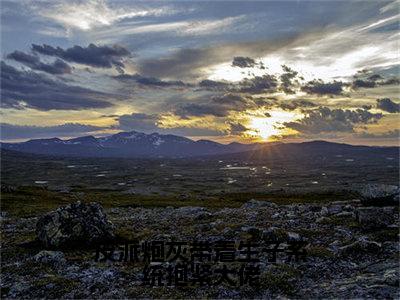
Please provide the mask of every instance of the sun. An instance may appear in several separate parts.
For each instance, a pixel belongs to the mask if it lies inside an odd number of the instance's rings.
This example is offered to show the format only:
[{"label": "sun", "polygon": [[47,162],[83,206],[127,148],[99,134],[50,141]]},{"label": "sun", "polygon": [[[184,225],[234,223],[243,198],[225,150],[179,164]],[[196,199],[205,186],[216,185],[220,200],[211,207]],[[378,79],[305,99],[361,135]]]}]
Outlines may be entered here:
[{"label": "sun", "polygon": [[271,136],[279,134],[280,130],[274,127],[274,121],[268,118],[260,118],[256,117],[258,118],[253,118],[251,121],[250,126],[258,136],[265,140],[271,137]]},{"label": "sun", "polygon": [[[303,115],[295,112],[292,112],[280,110],[268,110],[269,117],[254,116],[250,117],[248,125],[249,129],[249,133],[258,137],[264,140],[267,140],[274,136],[278,137],[292,133],[293,130],[291,130],[285,127],[285,123],[294,121]],[[266,113],[265,111],[260,113]]]}]

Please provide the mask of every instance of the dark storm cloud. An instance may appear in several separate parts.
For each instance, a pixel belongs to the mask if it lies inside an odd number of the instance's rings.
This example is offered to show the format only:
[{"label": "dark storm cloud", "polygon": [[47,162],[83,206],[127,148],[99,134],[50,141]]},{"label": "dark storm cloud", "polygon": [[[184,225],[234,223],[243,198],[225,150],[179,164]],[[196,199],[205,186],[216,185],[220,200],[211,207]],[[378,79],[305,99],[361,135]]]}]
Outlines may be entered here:
[{"label": "dark storm cloud", "polygon": [[234,57],[232,62],[232,66],[236,67],[245,68],[254,67],[256,64],[255,60],[249,57],[244,57],[238,56],[240,57]]},{"label": "dark storm cloud", "polygon": [[[41,110],[49,110],[53,109],[66,110],[78,110],[88,108],[103,108],[113,106],[108,100],[112,95],[107,94],[77,86],[68,85],[63,82],[54,80],[42,74],[36,73],[32,71],[21,71],[1,61],[1,106],[5,108],[15,108],[20,109],[25,106]],[[23,101],[26,105],[21,105]]]},{"label": "dark storm cloud", "polygon": [[260,76],[256,76],[252,78],[246,78],[244,79],[238,84],[240,88],[239,87],[240,92],[250,93],[254,94],[270,92],[275,92],[277,88],[278,84],[277,78],[273,75],[271,75],[265,74],[267,75]]},{"label": "dark storm cloud", "polygon": [[391,130],[386,132],[380,133],[375,133],[363,132],[356,134],[356,137],[360,138],[371,139],[398,139],[400,136],[400,130],[398,129],[394,129],[396,130]]},{"label": "dark storm cloud", "polygon": [[15,51],[7,55],[7,58],[14,60],[27,66],[32,69],[46,72],[54,75],[71,73],[71,68],[68,64],[61,60],[57,59],[52,63],[49,64],[41,62],[40,58],[38,56],[29,54],[19,51]]},{"label": "dark storm cloud", "polygon": [[295,100],[288,103],[283,103],[279,104],[279,107],[285,110],[289,110],[290,111],[294,110],[298,108],[309,108],[317,106],[317,105],[312,102],[305,100]]},{"label": "dark storm cloud", "polygon": [[44,55],[52,56],[61,58],[67,61],[100,68],[110,68],[114,66],[118,68],[124,68],[123,58],[130,56],[130,51],[120,45],[106,46],[98,46],[91,44],[87,47],[75,46],[65,49],[58,47],[54,47],[45,44],[41,45],[32,44],[32,51]]},{"label": "dark storm cloud", "polygon": [[338,95],[342,94],[343,90],[343,87],[347,86],[346,85],[346,84],[340,81],[335,81],[326,83],[321,80],[314,80],[307,82],[303,87],[302,85],[301,90],[309,94],[326,95]]},{"label": "dark storm cloud", "polygon": [[146,86],[163,87],[188,87],[193,86],[182,81],[166,81],[153,77],[146,77],[139,74],[135,74],[131,75],[127,74],[122,74],[120,75],[114,76],[113,78],[126,83],[133,82]]},{"label": "dark storm cloud", "polygon": [[81,124],[77,123],[68,123],[60,125],[50,126],[39,126],[17,125],[6,123],[0,123],[1,133],[1,140],[25,139],[28,138],[59,137],[68,137],[85,134],[91,133],[105,129],[105,127],[101,127],[97,126]]},{"label": "dark storm cloud", "polygon": [[294,129],[305,134],[316,134],[324,132],[353,132],[355,126],[375,123],[384,116],[379,113],[374,114],[364,109],[351,110],[335,109],[331,109],[327,107],[320,107],[317,109],[309,111],[303,119],[295,122],[288,122],[284,124],[286,127]]},{"label": "dark storm cloud", "polygon": [[230,134],[233,135],[240,135],[245,132],[249,130],[247,127],[239,123],[229,122],[229,129],[228,129]]},{"label": "dark storm cloud", "polygon": [[209,65],[208,61],[213,58],[211,50],[199,49],[183,49],[179,51],[168,57],[157,59],[147,59],[140,62],[138,67],[141,74],[145,74],[146,76],[167,77],[173,76],[176,77],[183,77],[187,76],[192,78],[199,68]]},{"label": "dark storm cloud", "polygon": [[182,126],[171,128],[164,128],[160,127],[158,123],[161,115],[153,114],[133,113],[120,116],[118,120],[120,129],[128,131],[134,130],[146,133],[151,133],[156,132],[164,134],[172,134],[186,136],[220,136],[226,133],[222,131],[209,128],[187,127],[182,127]]},{"label": "dark storm cloud", "polygon": [[381,86],[399,84],[400,80],[399,79],[394,77],[385,79],[382,75],[378,74],[374,74],[367,77],[366,78],[365,74],[361,73],[354,76],[355,79],[352,83],[352,87],[353,89],[364,88],[373,88]]},{"label": "dark storm cloud", "polygon": [[155,114],[133,113],[131,114],[122,115],[118,118],[119,126],[120,128],[124,130],[135,130],[147,133],[156,131],[159,129],[157,125],[158,119],[159,121],[159,115]]},{"label": "dark storm cloud", "polygon": [[280,86],[280,90],[281,90],[287,94],[293,94],[295,93],[294,88],[299,84],[298,80],[295,80],[298,74],[298,72],[293,70],[287,66],[283,65],[282,68],[284,72],[280,75],[280,79],[281,83]]},{"label": "dark storm cloud", "polygon": [[377,99],[377,108],[390,113],[399,113],[400,111],[400,104],[398,104],[392,101],[391,99],[387,98],[383,98],[381,99]]},{"label": "dark storm cloud", "polygon": [[208,80],[202,80],[199,84],[198,83],[199,87],[212,90],[227,90],[232,88],[232,84],[231,83],[218,81],[210,80],[206,79]]},{"label": "dark storm cloud", "polygon": [[257,108],[257,103],[253,101],[252,97],[238,94],[228,93],[229,94],[217,95],[213,96],[210,98],[199,98],[197,102],[188,103],[180,104],[174,111],[175,114],[181,117],[186,118],[190,116],[204,116],[209,115],[219,117],[223,117],[227,116],[230,112],[235,111],[241,111],[252,108]]}]

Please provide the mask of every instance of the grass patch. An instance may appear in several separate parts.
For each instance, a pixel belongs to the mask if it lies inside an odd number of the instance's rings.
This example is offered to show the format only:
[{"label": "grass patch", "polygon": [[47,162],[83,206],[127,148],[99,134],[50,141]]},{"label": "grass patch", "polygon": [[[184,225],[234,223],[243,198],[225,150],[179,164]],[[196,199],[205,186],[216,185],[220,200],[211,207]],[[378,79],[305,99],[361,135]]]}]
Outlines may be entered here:
[{"label": "grass patch", "polygon": [[200,201],[197,195],[188,194],[188,197],[183,199],[180,194],[174,195],[142,195],[134,194],[132,195],[110,190],[91,190],[77,191],[73,193],[62,193],[51,191],[41,187],[24,186],[11,193],[3,193],[1,199],[1,209],[12,216],[19,217],[30,217],[39,215],[53,210],[60,206],[66,205],[79,200],[83,202],[98,202],[106,208],[117,207],[142,207],[146,208],[163,207],[172,206],[170,207],[200,206],[212,209],[229,208],[238,208],[251,199],[262,200],[267,200],[279,204],[285,204],[327,202],[340,199],[339,194],[333,193],[325,193],[321,194],[315,193],[298,194],[276,193],[234,193],[210,195]]},{"label": "grass patch", "polygon": [[391,228],[389,229],[385,229],[379,230],[374,232],[369,235],[370,239],[381,243],[389,241],[395,242],[399,240],[398,236],[399,232],[398,228]]},{"label": "grass patch", "polygon": [[334,256],[334,255],[331,251],[326,248],[322,246],[311,246],[311,247],[307,249],[307,255],[312,257],[325,258],[333,258]]}]

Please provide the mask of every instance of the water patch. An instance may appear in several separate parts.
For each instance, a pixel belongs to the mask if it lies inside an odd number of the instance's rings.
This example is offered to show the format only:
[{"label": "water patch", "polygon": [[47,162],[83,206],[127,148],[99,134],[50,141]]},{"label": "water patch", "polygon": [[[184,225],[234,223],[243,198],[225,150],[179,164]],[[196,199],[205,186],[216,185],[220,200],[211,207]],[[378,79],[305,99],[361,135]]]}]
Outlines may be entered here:
[{"label": "water patch", "polygon": [[234,166],[230,166],[229,164],[229,168],[227,164],[227,167],[220,168],[220,170],[249,170],[252,168],[245,166],[246,167]]}]

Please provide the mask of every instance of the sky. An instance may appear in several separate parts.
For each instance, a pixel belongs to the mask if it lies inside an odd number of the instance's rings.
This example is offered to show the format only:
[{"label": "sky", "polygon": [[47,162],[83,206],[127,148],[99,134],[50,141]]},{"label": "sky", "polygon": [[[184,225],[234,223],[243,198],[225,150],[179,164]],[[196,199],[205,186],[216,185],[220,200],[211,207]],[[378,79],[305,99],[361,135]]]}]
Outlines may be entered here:
[{"label": "sky", "polygon": [[88,135],[103,136],[123,131],[182,135],[196,140],[208,139],[224,143],[236,141],[244,143],[278,141],[295,142],[318,140],[370,145],[398,145],[400,125],[399,72],[399,1],[142,1],[12,1],[2,0],[1,8],[1,140],[11,142],[53,137],[68,138]]}]

